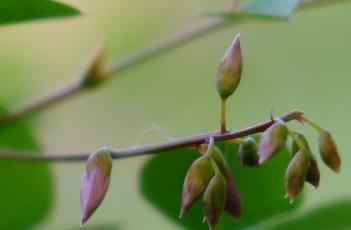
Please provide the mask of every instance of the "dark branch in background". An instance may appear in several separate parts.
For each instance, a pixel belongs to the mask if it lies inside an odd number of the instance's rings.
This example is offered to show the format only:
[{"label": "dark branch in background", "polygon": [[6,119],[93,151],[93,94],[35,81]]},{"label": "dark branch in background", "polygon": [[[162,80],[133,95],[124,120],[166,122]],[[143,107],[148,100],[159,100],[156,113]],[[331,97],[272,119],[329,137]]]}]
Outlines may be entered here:
[{"label": "dark branch in background", "polygon": [[[183,45],[212,32],[233,24],[237,22],[232,19],[218,18],[211,18],[213,19],[206,20],[196,24],[181,32],[175,34],[160,41],[154,45],[152,45],[122,61],[109,65],[102,73],[103,79],[108,79],[121,73],[133,67],[161,54],[179,46]],[[0,124],[8,123],[15,120],[22,118],[44,109],[56,103],[64,100],[83,91],[86,89],[79,80],[78,81],[60,90],[43,96],[39,98],[25,103],[14,108],[0,118]],[[303,0],[298,8],[305,9],[311,8],[312,5],[316,4],[316,6],[322,6],[334,2],[331,0],[323,0],[318,1],[312,0]],[[338,2],[345,2],[348,0],[338,0]],[[243,22],[241,20],[236,23]]]},{"label": "dark branch in background", "polygon": [[[119,150],[117,149],[111,151],[111,157],[116,159],[132,157],[149,154],[159,153],[174,149],[189,147],[196,147],[208,141],[210,137],[213,137],[215,141],[224,141],[243,137],[265,131],[269,127],[274,123],[273,118],[260,124],[257,124],[250,127],[235,131],[225,133],[217,132],[219,131],[181,138],[174,140],[158,144],[148,145],[146,146]],[[66,162],[85,161],[89,156],[91,152],[84,153],[52,154],[35,152],[6,149],[0,149],[0,158],[3,159],[27,161],[50,162]],[[303,113],[297,110],[292,111],[276,118],[288,122],[292,120],[300,120],[301,116]]]}]

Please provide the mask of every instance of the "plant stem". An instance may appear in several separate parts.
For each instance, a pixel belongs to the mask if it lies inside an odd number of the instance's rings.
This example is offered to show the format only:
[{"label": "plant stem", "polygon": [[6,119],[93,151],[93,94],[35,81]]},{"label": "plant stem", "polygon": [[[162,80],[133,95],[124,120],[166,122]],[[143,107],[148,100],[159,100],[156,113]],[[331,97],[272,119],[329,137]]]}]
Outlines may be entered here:
[{"label": "plant stem", "polygon": [[[234,23],[233,19],[217,18],[210,18],[212,19],[202,21],[190,27],[190,28],[165,38],[157,43],[148,47],[124,60],[113,63],[103,70],[103,76],[105,80],[111,78],[112,75],[118,74],[146,61],[163,53],[190,42],[214,31],[225,27]],[[16,107],[0,118],[0,124],[8,123],[42,110],[56,103],[67,99],[76,94],[77,94],[85,89],[81,84],[75,82],[67,86],[63,89],[49,94],[37,99]],[[303,0],[300,5],[300,9],[310,8],[320,1],[310,0]],[[325,5],[334,1],[326,0],[321,5]],[[233,5],[235,6],[238,0],[234,0]],[[346,2],[346,0],[337,2]]]},{"label": "plant stem", "polygon": [[322,127],[315,122],[311,120],[304,116],[301,116],[300,119],[300,121],[305,122],[310,126],[313,128],[318,132],[320,132],[324,130]]},{"label": "plant stem", "polygon": [[220,123],[221,127],[221,133],[225,133],[227,131],[226,128],[226,99],[221,99],[221,119]]},{"label": "plant stem", "polygon": [[[185,137],[162,143],[133,148],[111,150],[111,157],[115,159],[126,158],[150,154],[154,154],[176,149],[187,147],[195,147],[209,141],[212,136],[214,141],[224,141],[243,137],[264,131],[275,122],[270,119],[262,123],[236,131],[222,133],[217,131],[208,133]],[[84,161],[88,158],[90,154],[89,152],[85,153],[57,154],[36,152],[5,149],[0,149],[0,159],[44,162],[69,162]],[[298,120],[302,115],[302,111],[294,110],[279,117],[278,118],[286,122],[293,120]]]},{"label": "plant stem", "polygon": [[[113,63],[103,70],[102,77],[106,80],[118,74],[146,61],[163,53],[184,44],[196,39],[232,23],[234,21],[221,18],[213,18],[215,19],[205,20],[198,23],[186,30],[168,37],[153,45],[151,45],[143,50],[119,62]],[[88,88],[82,86],[81,81],[81,77],[79,77],[78,81],[71,84],[55,92],[43,96],[37,99],[31,100],[13,109],[6,114],[0,117],[0,124],[8,123],[42,110],[58,102],[62,101],[71,97]],[[93,89],[97,87],[93,87],[88,89]]]}]

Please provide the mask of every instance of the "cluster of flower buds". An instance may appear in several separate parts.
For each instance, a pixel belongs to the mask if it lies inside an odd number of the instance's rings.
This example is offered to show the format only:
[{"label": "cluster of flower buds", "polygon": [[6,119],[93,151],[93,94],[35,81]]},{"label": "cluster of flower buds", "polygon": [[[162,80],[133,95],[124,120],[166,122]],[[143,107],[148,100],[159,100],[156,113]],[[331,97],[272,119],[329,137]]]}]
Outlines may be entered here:
[{"label": "cluster of flower buds", "polygon": [[[305,136],[300,133],[297,133],[288,129],[287,125],[282,120],[276,120],[262,135],[258,150],[259,160],[259,164],[263,164],[283,148],[285,147],[289,135],[292,139],[292,144],[291,151],[292,159],[289,164],[285,173],[285,177],[286,197],[290,199],[291,202],[299,195],[303,188],[305,182],[307,182],[316,188],[319,186],[320,174],[317,161],[311,149]],[[301,114],[300,121],[309,124],[319,132],[319,150],[321,158],[326,165],[335,172],[339,172],[340,168],[341,162],[335,143],[330,133],[315,123],[311,121]]]},{"label": "cluster of flower buds", "polygon": [[101,203],[105,196],[109,186],[112,166],[112,161],[111,157],[110,150],[106,148],[102,148],[92,154],[91,154],[87,161],[86,168],[82,175],[80,189],[81,213],[81,224],[83,225],[91,216]]},{"label": "cluster of flower buds", "polygon": [[205,218],[210,228],[213,228],[218,222],[223,212],[225,211],[232,215],[236,218],[240,218],[242,206],[240,196],[235,183],[233,174],[230,169],[222,153],[215,145],[212,137],[209,144],[207,147],[207,151],[199,158],[193,162],[185,178],[183,187],[181,208],[180,215],[180,219],[185,214],[194,203],[202,196],[203,198],[203,210]]}]

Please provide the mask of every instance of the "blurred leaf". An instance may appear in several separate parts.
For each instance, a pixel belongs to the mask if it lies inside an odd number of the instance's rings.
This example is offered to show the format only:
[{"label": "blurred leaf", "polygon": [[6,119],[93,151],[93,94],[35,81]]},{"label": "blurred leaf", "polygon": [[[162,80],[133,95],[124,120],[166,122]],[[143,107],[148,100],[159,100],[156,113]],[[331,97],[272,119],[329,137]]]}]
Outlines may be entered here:
[{"label": "blurred leaf", "polygon": [[350,212],[351,214],[351,200],[347,200],[342,202],[341,201],[322,207],[316,209],[308,213],[304,213],[301,217],[293,219],[279,225],[273,227],[271,230],[278,230],[282,229],[286,230],[307,229],[317,229],[321,230],[340,229],[351,229]]},{"label": "blurred leaf", "polygon": [[3,24],[14,23],[32,20],[50,18],[64,17],[73,16],[80,14],[78,10],[72,7],[56,2],[48,0],[0,0],[0,25]]},{"label": "blurred leaf", "polygon": [[[47,165],[38,163],[18,162],[7,160],[0,160],[0,202],[1,206],[0,213],[1,218],[0,225],[0,229],[9,229],[13,230],[20,229],[28,229],[42,220],[47,214],[52,204],[53,196],[53,186],[51,174]],[[9,148],[39,150],[39,147],[27,128],[19,122],[8,125],[4,125],[0,127],[0,146]]]},{"label": "blurred leaf", "polygon": [[[219,146],[226,153],[226,157],[234,172],[243,201],[243,213],[242,218],[238,221],[227,215],[222,218],[218,229],[242,229],[262,221],[276,214],[292,210],[299,206],[301,202],[301,196],[292,206],[284,197],[285,191],[283,177],[290,158],[286,150],[281,152],[264,166],[256,168],[248,168],[241,165],[238,160],[236,154],[238,146],[233,144],[226,143]],[[181,220],[178,219],[181,199],[181,194],[184,178],[192,162],[199,157],[198,153],[194,150],[188,149],[170,151],[153,157],[144,165],[141,174],[141,190],[145,198],[152,204],[162,213],[172,220],[188,229],[207,229],[207,225],[202,223],[202,207],[201,202],[197,202]]]},{"label": "blurred leaf", "polygon": [[312,9],[324,6],[326,6],[339,3],[350,2],[350,0],[304,0],[300,7],[298,8],[305,9]]},{"label": "blurred leaf", "polygon": [[230,12],[221,12],[209,13],[209,15],[226,17],[236,19],[238,20],[241,19],[286,19],[296,8],[299,4],[301,0],[256,0],[251,2],[247,5],[243,7],[240,11]]}]

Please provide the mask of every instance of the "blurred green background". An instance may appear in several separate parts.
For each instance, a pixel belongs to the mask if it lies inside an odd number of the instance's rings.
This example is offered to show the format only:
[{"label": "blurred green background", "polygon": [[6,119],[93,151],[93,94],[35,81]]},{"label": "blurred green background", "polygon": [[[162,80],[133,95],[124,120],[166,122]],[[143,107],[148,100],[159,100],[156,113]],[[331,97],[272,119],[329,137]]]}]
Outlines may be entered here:
[{"label": "blurred green background", "polygon": [[[241,32],[244,57],[244,71],[240,87],[228,102],[229,127],[235,129],[268,119],[271,110],[277,115],[297,107],[332,132],[338,144],[343,163],[340,175],[335,175],[321,164],[321,186],[316,191],[309,186],[305,187],[305,199],[299,212],[291,215],[302,215],[321,206],[351,200],[349,177],[351,170],[348,166],[351,160],[349,141],[350,94],[351,13],[351,3],[344,3],[321,8],[296,12],[285,22],[252,22],[229,27],[150,60],[122,74],[93,91],[84,93],[48,109],[27,121],[41,147],[50,152],[84,151],[106,146],[121,148],[164,141],[168,139],[217,129],[219,117],[219,101],[214,85],[214,77],[220,60],[235,34]],[[82,10],[84,14],[78,17],[58,20],[41,21],[1,27],[0,32],[0,102],[4,107],[9,108],[27,99],[39,96],[70,83],[82,72],[91,52],[98,43],[105,40],[108,48],[108,61],[119,60],[158,40],[164,36],[186,27],[202,18],[201,12],[227,8],[230,2],[212,0],[174,1],[150,0],[146,1],[106,0],[95,1],[71,0],[65,2]],[[143,164],[149,157],[139,157],[114,162],[111,186],[104,202],[89,222],[88,226],[105,226],[96,229],[181,229],[178,225],[165,217],[143,198],[139,191],[139,178]],[[76,229],[79,225],[80,212],[79,201],[79,180],[84,167],[83,163],[51,164],[54,177],[55,200],[51,211],[47,218],[33,229]],[[316,152],[316,133],[306,127],[294,125],[311,139],[311,145]],[[269,222],[281,221],[276,218]]]}]

